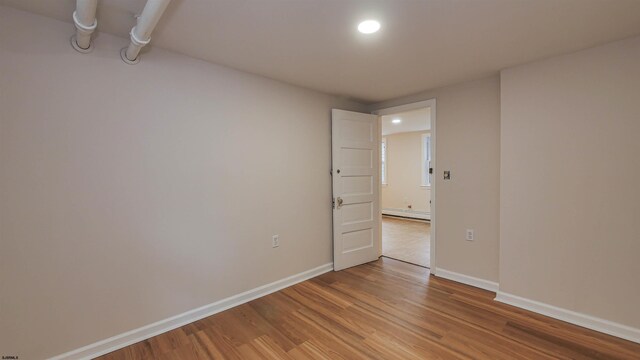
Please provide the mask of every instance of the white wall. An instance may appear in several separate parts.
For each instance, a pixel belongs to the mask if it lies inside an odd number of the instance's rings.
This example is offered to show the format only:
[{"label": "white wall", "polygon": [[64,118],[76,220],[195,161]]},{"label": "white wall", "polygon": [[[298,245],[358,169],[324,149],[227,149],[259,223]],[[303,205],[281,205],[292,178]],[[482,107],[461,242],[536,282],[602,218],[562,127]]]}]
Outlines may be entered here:
[{"label": "white wall", "polygon": [[[372,105],[370,108],[374,110],[436,98],[436,152],[437,160],[435,172],[437,208],[436,243],[436,265],[438,269],[443,269],[493,282],[498,281],[499,223],[500,110],[500,81],[498,76],[438,89],[411,96]],[[476,229],[476,241],[470,242],[465,240],[465,229]],[[448,181],[443,180],[443,170],[450,170],[452,179]]]},{"label": "white wall", "polygon": [[512,68],[502,72],[501,179],[501,204],[500,291],[640,329],[640,288],[638,280],[640,273],[640,236],[638,232],[640,207],[640,36],[568,55]]},{"label": "white wall", "polygon": [[422,213],[429,213],[430,188],[422,186],[422,138],[423,134],[429,134],[425,131],[397,133],[385,136],[387,145],[387,184],[381,186],[381,205],[382,209],[388,209],[409,210],[408,205],[412,206],[411,210]]},{"label": "white wall", "polygon": [[[159,49],[151,49],[135,67],[122,63],[118,53],[128,40],[98,33],[93,54],[81,55],[72,49],[68,40],[74,29],[71,25],[0,6],[0,329],[0,347],[3,355],[18,355],[26,360],[52,356],[318,266],[332,261],[330,155],[330,108],[363,109],[359,106],[336,98],[221,67]],[[271,234],[280,234],[281,247],[271,249]]]}]

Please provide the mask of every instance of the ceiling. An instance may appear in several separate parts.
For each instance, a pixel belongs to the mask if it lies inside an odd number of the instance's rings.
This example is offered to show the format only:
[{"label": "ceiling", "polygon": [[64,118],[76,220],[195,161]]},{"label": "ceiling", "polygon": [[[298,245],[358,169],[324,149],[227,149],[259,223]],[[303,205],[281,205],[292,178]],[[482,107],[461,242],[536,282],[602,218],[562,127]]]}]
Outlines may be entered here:
[{"label": "ceiling", "polygon": [[[430,130],[431,126],[430,112],[430,108],[426,107],[425,108],[404,112],[382,116],[382,135],[389,135],[397,133],[420,131]],[[393,123],[394,118],[400,120],[400,123]]]},{"label": "ceiling", "polygon": [[[370,103],[398,97],[437,87],[492,75],[503,68],[640,34],[640,0],[293,0],[173,0],[152,37],[152,44],[198,58],[297,85]],[[125,37],[134,23],[133,14],[140,13],[146,0],[100,0],[98,30]],[[75,0],[0,0],[2,4],[70,22]],[[382,30],[372,35],[363,35],[356,31],[357,22],[370,18],[379,19]]]}]

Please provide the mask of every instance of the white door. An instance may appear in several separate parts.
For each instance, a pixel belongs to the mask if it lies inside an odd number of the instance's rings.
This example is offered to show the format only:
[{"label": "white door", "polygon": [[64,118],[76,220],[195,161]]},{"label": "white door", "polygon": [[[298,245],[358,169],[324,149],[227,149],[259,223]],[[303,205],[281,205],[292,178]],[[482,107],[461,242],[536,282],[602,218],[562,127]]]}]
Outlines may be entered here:
[{"label": "white door", "polygon": [[375,260],[379,257],[379,235],[380,227],[379,200],[379,150],[378,117],[374,115],[332,109],[332,158],[333,194],[334,270],[339,270]]}]

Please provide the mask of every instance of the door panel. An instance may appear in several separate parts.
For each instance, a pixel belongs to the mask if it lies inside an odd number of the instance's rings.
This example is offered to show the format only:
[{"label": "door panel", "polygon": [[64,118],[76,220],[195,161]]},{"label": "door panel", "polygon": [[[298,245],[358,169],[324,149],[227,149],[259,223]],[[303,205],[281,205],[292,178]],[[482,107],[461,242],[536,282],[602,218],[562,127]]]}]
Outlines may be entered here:
[{"label": "door panel", "polygon": [[333,212],[334,240],[334,269],[339,270],[377,259],[379,254],[379,226],[380,218],[378,213],[379,203],[378,119],[376,115],[365,114],[333,109],[332,114],[332,163],[334,207]]}]

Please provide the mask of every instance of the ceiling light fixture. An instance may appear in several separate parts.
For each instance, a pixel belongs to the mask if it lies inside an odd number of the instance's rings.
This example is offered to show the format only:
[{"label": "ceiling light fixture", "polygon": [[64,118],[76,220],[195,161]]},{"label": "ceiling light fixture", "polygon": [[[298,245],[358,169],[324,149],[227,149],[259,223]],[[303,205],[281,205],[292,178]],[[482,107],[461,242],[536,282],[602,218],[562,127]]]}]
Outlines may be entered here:
[{"label": "ceiling light fixture", "polygon": [[401,119],[394,119],[393,118],[392,123],[397,124],[401,123]]},{"label": "ceiling light fixture", "polygon": [[375,20],[366,20],[361,22],[358,26],[358,31],[364,34],[371,34],[377,32],[380,28],[381,26],[379,22]]}]

